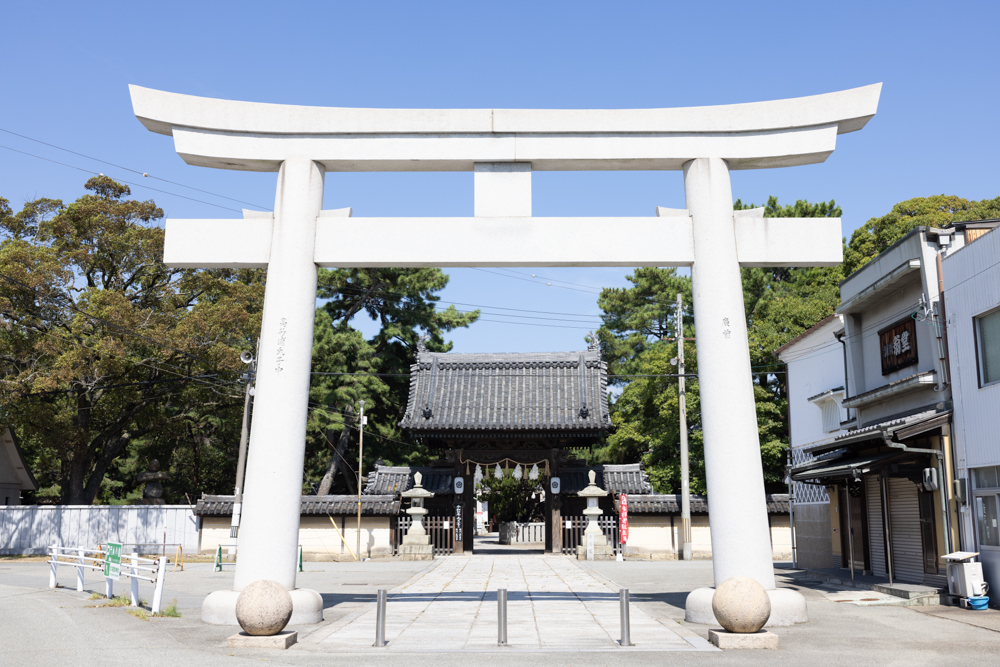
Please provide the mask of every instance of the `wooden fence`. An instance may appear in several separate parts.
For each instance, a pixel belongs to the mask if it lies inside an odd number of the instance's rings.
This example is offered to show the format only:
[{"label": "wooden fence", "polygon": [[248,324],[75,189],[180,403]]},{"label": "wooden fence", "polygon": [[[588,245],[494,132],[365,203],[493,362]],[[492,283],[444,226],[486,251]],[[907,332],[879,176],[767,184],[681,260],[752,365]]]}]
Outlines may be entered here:
[{"label": "wooden fence", "polygon": [[[424,528],[430,536],[434,549],[435,556],[442,556],[454,554],[455,516],[424,516],[423,521]],[[391,519],[393,524],[391,529],[393,556],[399,555],[399,548],[402,544],[404,535],[412,523],[412,519],[408,516],[402,516]]]},{"label": "wooden fence", "polygon": [[[578,545],[583,544],[583,535],[589,520],[586,516],[562,516],[562,554],[576,557]],[[617,552],[619,544],[618,517],[602,515],[598,519],[598,524],[608,541],[608,544],[613,546]]]},{"label": "wooden fence", "polygon": [[540,522],[538,523],[518,523],[514,541],[516,543],[541,543],[545,542],[545,523]]}]

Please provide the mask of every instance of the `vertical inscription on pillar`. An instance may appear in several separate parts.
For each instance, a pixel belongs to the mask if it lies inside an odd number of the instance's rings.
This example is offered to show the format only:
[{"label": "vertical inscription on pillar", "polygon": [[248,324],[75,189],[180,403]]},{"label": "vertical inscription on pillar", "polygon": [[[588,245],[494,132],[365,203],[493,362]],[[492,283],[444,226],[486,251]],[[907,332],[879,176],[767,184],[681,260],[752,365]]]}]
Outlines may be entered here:
[{"label": "vertical inscription on pillar", "polygon": [[724,328],[722,332],[725,339],[729,339],[731,334],[729,318],[723,318],[723,326]]},{"label": "vertical inscription on pillar", "polygon": [[282,365],[285,359],[284,354],[284,348],[286,340],[287,326],[287,318],[282,318],[279,323],[278,342],[275,371],[280,373],[283,369]]}]

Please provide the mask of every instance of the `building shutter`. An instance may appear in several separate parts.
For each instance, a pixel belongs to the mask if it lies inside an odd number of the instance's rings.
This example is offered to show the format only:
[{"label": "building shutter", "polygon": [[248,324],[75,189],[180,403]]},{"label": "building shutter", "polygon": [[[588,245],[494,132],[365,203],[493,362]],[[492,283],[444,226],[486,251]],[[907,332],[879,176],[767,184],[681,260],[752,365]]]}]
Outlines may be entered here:
[{"label": "building shutter", "polygon": [[924,569],[918,494],[916,485],[907,479],[889,478],[888,486],[892,548],[894,579],[916,583],[924,583]]},{"label": "building shutter", "polygon": [[870,475],[865,477],[865,485],[867,505],[868,532],[870,543],[869,548],[872,572],[877,576],[887,576],[884,544],[885,536],[882,518],[882,506],[879,479],[878,475]]}]

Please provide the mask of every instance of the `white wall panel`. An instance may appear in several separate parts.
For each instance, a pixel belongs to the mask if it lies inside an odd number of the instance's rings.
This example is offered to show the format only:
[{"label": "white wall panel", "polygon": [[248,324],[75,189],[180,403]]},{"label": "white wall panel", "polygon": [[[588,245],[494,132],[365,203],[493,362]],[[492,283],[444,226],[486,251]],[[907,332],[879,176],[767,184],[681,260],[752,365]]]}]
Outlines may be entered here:
[{"label": "white wall panel", "polygon": [[1000,383],[980,388],[980,383],[974,323],[975,317],[1000,306],[1000,231],[993,230],[944,259],[945,302],[948,319],[949,352],[952,372],[952,388],[955,407],[955,436],[959,468],[973,468],[1000,464]]},{"label": "white wall panel", "polygon": [[[198,547],[197,519],[189,506],[165,506],[22,506],[0,507],[0,554],[20,554],[43,553],[52,545],[72,547],[79,546],[90,547],[112,541],[126,543],[126,549],[129,553],[135,544],[162,544],[166,533],[166,543],[181,544],[186,551],[195,552]],[[154,547],[148,546],[139,551],[151,551]],[[168,547],[168,556],[172,555],[174,547]]]}]

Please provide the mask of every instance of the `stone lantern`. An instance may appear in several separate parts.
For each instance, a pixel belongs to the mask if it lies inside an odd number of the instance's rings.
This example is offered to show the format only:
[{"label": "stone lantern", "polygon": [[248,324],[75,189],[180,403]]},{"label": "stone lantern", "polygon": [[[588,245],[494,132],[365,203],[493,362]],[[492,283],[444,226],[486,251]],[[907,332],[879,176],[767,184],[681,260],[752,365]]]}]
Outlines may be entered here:
[{"label": "stone lantern", "polygon": [[143,497],[140,503],[144,505],[164,505],[165,501],[162,496],[164,491],[162,483],[170,480],[170,477],[168,473],[160,471],[160,465],[157,459],[152,459],[149,463],[148,470],[136,476],[136,482],[145,484],[143,493]]},{"label": "stone lantern", "polygon": [[609,493],[596,485],[596,472],[592,470],[589,473],[589,485],[577,495],[587,499],[587,508],[583,510],[584,515],[588,517],[588,523],[583,535],[581,543],[577,548],[577,556],[579,560],[587,560],[589,547],[592,539],[593,547],[593,560],[614,560],[614,547],[607,544],[607,540],[598,524],[598,518],[603,512],[598,505],[598,499],[607,496]]},{"label": "stone lantern", "polygon": [[422,475],[419,471],[414,474],[414,487],[402,493],[402,497],[410,499],[412,505],[406,511],[412,519],[412,523],[403,539],[399,552],[400,560],[432,560],[434,556],[434,548],[431,539],[422,523],[423,518],[429,511],[423,507],[425,499],[433,497],[434,493],[428,491],[422,487]]}]

